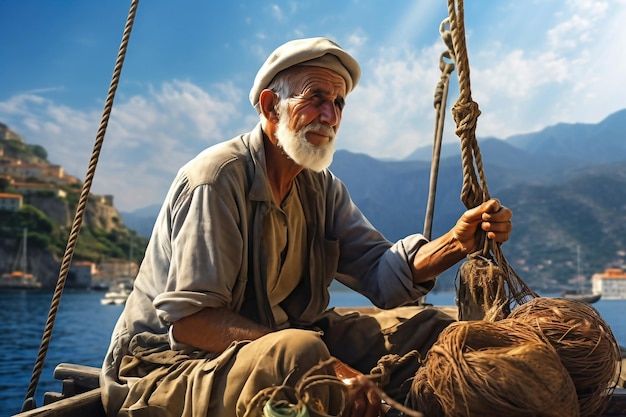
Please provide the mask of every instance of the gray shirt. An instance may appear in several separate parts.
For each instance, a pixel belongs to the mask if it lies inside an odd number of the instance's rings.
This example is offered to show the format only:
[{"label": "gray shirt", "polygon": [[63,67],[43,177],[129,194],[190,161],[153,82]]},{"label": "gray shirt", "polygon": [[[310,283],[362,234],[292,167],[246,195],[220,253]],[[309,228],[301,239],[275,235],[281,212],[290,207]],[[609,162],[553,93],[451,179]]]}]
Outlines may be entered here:
[{"label": "gray shirt", "polygon": [[[173,322],[208,307],[227,308],[271,327],[275,326],[272,310],[267,295],[267,281],[262,233],[264,220],[273,200],[267,178],[262,129],[259,123],[253,131],[208,148],[180,169],[168,193],[158,217],[132,292],[113,333],[111,344],[103,365],[103,383],[116,381],[121,358],[127,353],[130,339],[138,333],[166,334]],[[372,226],[352,201],[344,184],[327,169],[319,173],[304,169],[296,178],[297,185],[306,221],[307,257],[303,259],[304,271],[298,286],[280,305],[294,325],[305,326],[313,324],[329,306],[329,284],[335,279],[367,297],[374,305],[386,309],[409,303],[426,294],[434,284],[434,280],[418,286],[413,284],[410,265],[418,248],[427,241],[419,234],[409,236],[393,244]]]}]

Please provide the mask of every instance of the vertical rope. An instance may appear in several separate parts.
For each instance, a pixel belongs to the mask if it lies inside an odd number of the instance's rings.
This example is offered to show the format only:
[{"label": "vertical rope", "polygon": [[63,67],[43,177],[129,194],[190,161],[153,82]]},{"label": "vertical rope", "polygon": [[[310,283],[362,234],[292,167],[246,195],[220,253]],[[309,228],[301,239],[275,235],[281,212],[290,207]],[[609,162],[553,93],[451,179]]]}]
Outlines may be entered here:
[{"label": "vertical rope", "polygon": [[132,29],[139,0],[132,0],[132,2],[124,30],[108,94],[106,99],[100,126],[97,133],[85,180],[81,192],[76,211],[52,300],[40,347],[22,410],[26,411],[35,407],[34,397],[48,349],[58,309],[68,273],[77,239],[80,231],[84,214],[105,134],[119,81],[128,43]]},{"label": "vertical rope", "polygon": [[432,235],[432,228],[434,213],[441,146],[445,121],[445,112],[448,94],[450,78],[450,74],[454,71],[455,66],[453,62],[447,62],[446,59],[450,60],[454,60],[454,54],[451,35],[450,31],[444,28],[450,19],[444,19],[440,26],[440,34],[447,48],[447,50],[440,54],[440,59],[439,66],[441,73],[440,80],[437,85],[434,98],[435,118],[435,124],[433,146],[433,151],[430,176],[430,181],[428,198],[424,224],[424,229],[423,233],[426,238],[430,240]]},{"label": "vertical rope", "polygon": [[[462,191],[462,201],[468,209],[476,206],[489,199],[489,195],[480,152],[475,134],[478,118],[481,113],[477,103],[472,100],[470,81],[470,70],[465,37],[463,0],[458,0],[458,7],[453,0],[449,0],[448,5],[452,37],[458,70],[459,86],[460,90],[459,97],[452,110],[457,127],[455,132],[461,140],[464,180]],[[480,183],[476,175],[475,168],[480,176]]]},{"label": "vertical rope", "polygon": [[[463,183],[461,193],[461,199],[467,209],[473,208],[490,199],[483,163],[475,132],[480,111],[477,103],[472,100],[470,81],[470,69],[465,37],[463,0],[448,0],[448,10],[459,83],[459,97],[452,110],[456,125],[456,135],[460,138],[463,170]],[[468,256],[470,265],[462,265],[460,271],[462,286],[467,285],[472,299],[480,308],[493,307],[492,311],[508,312],[511,303],[523,304],[528,298],[537,296],[514,271],[507,262],[498,243],[488,240],[484,231],[477,231],[478,247],[483,249]],[[488,306],[479,299],[487,299],[492,305]],[[461,305],[469,300],[458,300]]]}]

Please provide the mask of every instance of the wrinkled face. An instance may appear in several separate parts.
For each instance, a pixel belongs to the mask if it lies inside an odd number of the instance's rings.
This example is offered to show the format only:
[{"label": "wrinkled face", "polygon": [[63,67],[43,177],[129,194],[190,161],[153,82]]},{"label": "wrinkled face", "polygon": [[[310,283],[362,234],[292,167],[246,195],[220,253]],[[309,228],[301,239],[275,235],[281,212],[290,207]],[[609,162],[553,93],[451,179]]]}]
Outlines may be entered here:
[{"label": "wrinkled face", "polygon": [[293,97],[281,100],[278,107],[279,118],[276,133],[278,144],[291,159],[301,166],[318,172],[331,165],[335,148],[334,142],[340,123],[345,100],[345,82],[341,76],[330,70],[319,67],[301,67],[296,70],[299,77],[294,87],[299,93]]}]

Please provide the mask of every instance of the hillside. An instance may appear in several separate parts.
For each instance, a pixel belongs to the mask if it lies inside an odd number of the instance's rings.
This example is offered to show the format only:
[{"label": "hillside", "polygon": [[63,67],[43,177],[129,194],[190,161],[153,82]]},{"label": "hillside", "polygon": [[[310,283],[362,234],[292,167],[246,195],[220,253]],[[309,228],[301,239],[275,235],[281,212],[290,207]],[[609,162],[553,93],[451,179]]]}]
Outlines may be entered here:
[{"label": "hillside", "polygon": [[[77,179],[63,174],[63,169],[48,163],[46,150],[41,146],[28,144],[17,134],[4,125],[0,123],[0,174],[0,192],[23,195],[23,207],[17,212],[3,210],[0,219],[0,273],[8,272],[13,269],[17,250],[24,229],[28,230],[28,270],[37,276],[44,286],[53,286],[59,274],[60,263],[65,251],[82,185]],[[85,209],[80,233],[74,252],[72,261],[90,261],[96,263],[113,259],[128,259],[131,244],[135,247],[133,259],[137,262],[141,260],[147,240],[125,226],[122,217],[114,206],[112,197],[91,195]],[[46,177],[48,172],[54,172],[55,176]],[[22,171],[31,173],[26,178]]]}]

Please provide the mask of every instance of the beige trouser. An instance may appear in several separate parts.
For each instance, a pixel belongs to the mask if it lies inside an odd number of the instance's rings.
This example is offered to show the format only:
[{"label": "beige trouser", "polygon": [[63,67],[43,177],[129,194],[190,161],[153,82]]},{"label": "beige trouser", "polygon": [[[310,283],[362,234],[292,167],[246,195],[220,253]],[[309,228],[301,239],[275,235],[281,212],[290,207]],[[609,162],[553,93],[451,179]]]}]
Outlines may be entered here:
[{"label": "beige trouser", "polygon": [[[385,311],[372,315],[352,315],[342,316],[330,311],[318,324],[324,335],[314,331],[292,329],[276,332],[243,346],[227,365],[216,372],[209,408],[209,416],[240,417],[244,415],[250,402],[259,391],[269,386],[282,384],[291,371],[288,383],[293,386],[301,375],[311,368],[332,355],[363,373],[369,373],[381,357],[392,353],[402,356],[417,349],[423,357],[436,340],[441,330],[455,320],[435,309],[427,308],[413,316],[405,317],[394,311]],[[403,403],[419,364],[415,361],[393,371],[389,384],[383,389],[396,400]],[[320,390],[318,395],[330,410],[337,409],[341,396]]]},{"label": "beige trouser", "polygon": [[[317,323],[320,331],[289,329],[274,332],[254,341],[239,343],[232,346],[220,356],[212,359],[162,348],[144,348],[138,342],[132,356],[125,357],[120,373],[122,379],[129,383],[129,393],[120,412],[120,416],[242,417],[257,394],[265,388],[285,384],[293,387],[303,374],[321,362],[333,356],[364,373],[369,373],[381,357],[389,354],[404,355],[413,350],[418,350],[423,357],[443,329],[455,319],[435,309],[427,308],[418,313],[400,314],[400,310],[385,311],[374,315],[339,315],[331,310]],[[411,385],[411,380],[420,365],[416,360],[392,372],[389,384],[384,387],[384,391],[402,404]],[[313,393],[330,412],[338,409],[342,393],[320,384]],[[146,339],[146,346],[153,344]]]}]

